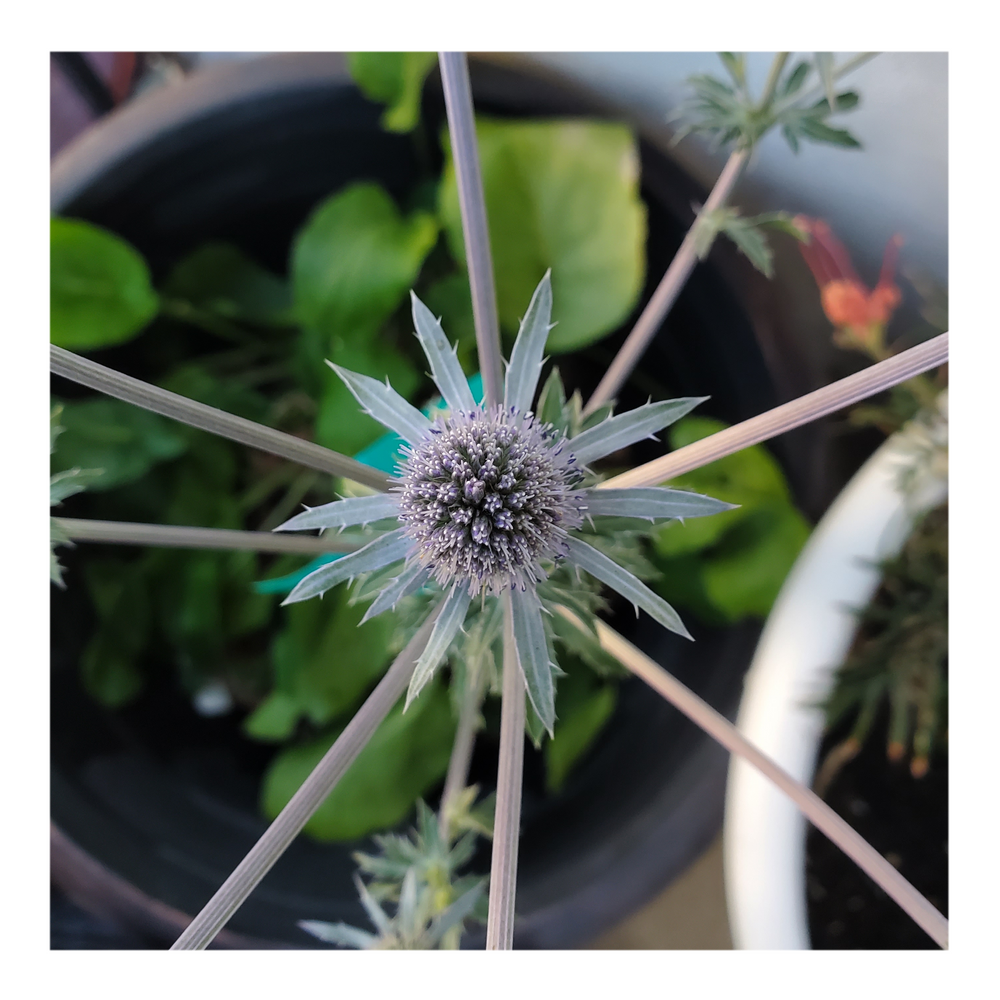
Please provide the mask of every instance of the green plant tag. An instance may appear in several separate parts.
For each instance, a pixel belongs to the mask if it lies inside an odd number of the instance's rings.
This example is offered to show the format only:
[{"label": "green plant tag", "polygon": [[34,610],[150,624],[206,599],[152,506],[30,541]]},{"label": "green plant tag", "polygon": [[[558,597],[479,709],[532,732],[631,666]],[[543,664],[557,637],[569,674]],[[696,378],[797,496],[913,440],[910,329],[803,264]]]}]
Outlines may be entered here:
[{"label": "green plant tag", "polygon": [[[501,324],[510,333],[517,331],[522,312],[547,268],[552,268],[554,328],[546,345],[549,352],[564,352],[586,346],[617,327],[633,310],[643,284],[645,265],[646,210],[639,197],[639,159],[633,134],[621,125],[581,121],[507,122],[478,118],[477,129]],[[464,262],[464,243],[454,168],[449,151],[440,193],[440,212],[452,255]]]},{"label": "green plant tag", "polygon": [[151,285],[149,270],[143,258],[130,244],[106,230],[79,220],[52,218],[51,223],[51,273],[50,294],[52,343],[70,350],[88,350],[106,347],[126,341],[140,332],[158,312],[159,300]]}]

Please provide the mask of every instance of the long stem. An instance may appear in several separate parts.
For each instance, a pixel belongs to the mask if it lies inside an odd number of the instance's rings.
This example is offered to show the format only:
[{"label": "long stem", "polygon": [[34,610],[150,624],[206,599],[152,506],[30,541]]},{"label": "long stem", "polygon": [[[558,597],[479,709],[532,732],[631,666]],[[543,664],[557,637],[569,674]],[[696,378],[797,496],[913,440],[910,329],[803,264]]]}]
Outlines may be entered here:
[{"label": "long stem", "polygon": [[298,463],[325,473],[343,477],[381,491],[387,491],[391,477],[371,467],[313,443],[242,418],[120,373],[54,345],[50,345],[50,367],[52,372],[106,394],[195,427]]},{"label": "long stem", "polygon": [[431,614],[393,663],[383,678],[320,762],[239,865],[176,941],[170,950],[200,950],[206,948],[288,847],[315,811],[328,796],[406,689],[418,658],[429,638],[437,614]]},{"label": "long stem", "polygon": [[[595,622],[602,647],[660,694],[729,751],[748,761],[792,799],[803,815],[871,877],[942,949],[948,946],[948,922],[929,901],[837,814],[813,792],[797,781],[741,734],[736,727],[657,664],[598,618]],[[577,621],[571,612],[561,608],[559,612],[571,620]]]},{"label": "long stem", "polygon": [[471,666],[467,675],[456,733],[450,758],[439,810],[439,828],[442,839],[448,842],[451,822],[450,808],[455,798],[467,785],[485,684],[485,671],[479,663]]},{"label": "long stem", "polygon": [[197,549],[245,550],[274,553],[291,553],[312,554],[353,552],[362,547],[368,539],[361,541],[333,533],[319,537],[286,535],[230,529],[178,526],[68,518],[54,518],[57,523],[72,541],[130,545],[145,545]]},{"label": "long stem", "polygon": [[480,367],[483,379],[485,400],[488,406],[499,405],[503,398],[503,370],[497,309],[488,225],[479,159],[470,81],[465,53],[441,52],[439,60],[461,211]]},{"label": "long stem", "polygon": [[514,642],[512,601],[508,590],[504,596],[504,650],[499,767],[491,868],[486,950],[509,950],[513,948],[514,917],[519,830],[520,824],[525,718],[525,688]]},{"label": "long stem", "polygon": [[948,358],[948,334],[944,333],[926,342],[813,392],[691,444],[601,483],[597,488],[621,488],[656,485],[720,458],[784,433],[824,416],[838,411],[946,362]]},{"label": "long stem", "polygon": [[[737,149],[732,153],[698,217],[692,225],[652,297],[613,362],[584,408],[584,415],[588,415],[614,398],[643,355],[653,337],[662,324],[683,288],[698,258],[694,251],[694,234],[700,218],[725,204],[749,156],[749,150]],[[778,53],[771,67],[760,104],[763,108],[771,100],[789,53]],[[861,53],[833,71],[834,79],[843,77],[879,53]],[[797,94],[783,102],[778,102],[773,110],[774,115],[799,102],[807,103],[824,92],[820,88],[805,95]]]},{"label": "long stem", "polygon": [[617,355],[584,408],[584,415],[588,415],[614,398],[642,356],[671,309],[697,263],[696,242],[695,236],[699,220],[723,206],[730,195],[749,156],[749,150],[740,148],[732,153],[699,214],[688,231],[662,279]]}]

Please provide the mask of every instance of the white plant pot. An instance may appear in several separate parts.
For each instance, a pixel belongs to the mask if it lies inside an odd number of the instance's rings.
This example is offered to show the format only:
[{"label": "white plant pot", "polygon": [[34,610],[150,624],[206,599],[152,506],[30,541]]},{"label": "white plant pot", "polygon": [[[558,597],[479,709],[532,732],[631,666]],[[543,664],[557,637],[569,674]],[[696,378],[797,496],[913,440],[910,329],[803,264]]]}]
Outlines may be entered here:
[{"label": "white plant pot", "polygon": [[[898,486],[900,468],[913,461],[914,442],[927,431],[911,425],[889,439],[854,476],[817,526],[787,578],[768,619],[746,679],[737,724],[742,733],[804,785],[811,785],[825,720],[820,705],[831,688],[834,672],[849,651],[858,623],[853,609],[866,607],[876,590],[881,576],[874,564],[899,553],[919,512],[940,504],[947,494],[946,478],[925,477],[918,491],[905,499]],[[734,756],[729,769],[724,830],[724,864],[727,902],[734,946],[741,949],[809,949],[805,876],[806,821],[791,801],[749,764]],[[946,437],[945,415],[936,427]],[[945,393],[941,394],[941,410],[946,413]]]}]

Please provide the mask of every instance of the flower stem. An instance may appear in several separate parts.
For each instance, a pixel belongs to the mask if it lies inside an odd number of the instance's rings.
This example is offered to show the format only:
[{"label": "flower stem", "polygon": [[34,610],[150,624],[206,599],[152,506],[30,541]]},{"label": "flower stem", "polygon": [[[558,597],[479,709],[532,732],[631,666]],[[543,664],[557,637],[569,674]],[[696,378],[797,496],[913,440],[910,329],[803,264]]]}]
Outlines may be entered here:
[{"label": "flower stem", "polygon": [[521,804],[525,715],[525,688],[517,655],[513,629],[513,613],[510,591],[504,592],[504,650],[499,769],[491,867],[486,950],[509,950],[513,948],[514,912]]},{"label": "flower stem", "polygon": [[[599,639],[603,648],[660,694],[730,752],[749,762],[788,796],[808,819],[896,901],[907,914],[943,949],[948,946],[948,922],[926,898],[921,894],[887,861],[883,858],[852,828],[812,791],[797,781],[741,734],[736,727],[661,667],[600,620],[595,619]],[[570,620],[580,624],[570,611],[560,607],[559,612]]]},{"label": "flower stem", "polygon": [[657,485],[723,457],[787,432],[826,415],[834,413],[946,362],[948,358],[948,334],[944,333],[928,341],[797,399],[756,416],[601,483],[596,488],[621,488]]},{"label": "flower stem", "polygon": [[323,758],[243,860],[172,946],[171,950],[200,950],[206,948],[271,868],[333,789],[406,689],[418,658],[429,638],[436,617],[435,613],[430,615],[396,659],[380,682]]},{"label": "flower stem", "polygon": [[723,206],[731,194],[749,156],[749,150],[741,148],[733,151],[698,216],[688,231],[659,284],[623,345],[583,410],[584,415],[588,415],[614,398],[643,355],[671,309],[698,261],[695,245],[699,220]]},{"label": "flower stem", "polygon": [[485,684],[485,671],[480,663],[476,663],[468,670],[458,722],[439,810],[439,828],[442,839],[448,842],[450,838],[450,806],[456,795],[466,788]]},{"label": "flower stem", "polygon": [[130,377],[56,346],[50,345],[50,370],[73,381],[167,417],[329,474],[340,476],[380,491],[387,491],[391,478],[378,470],[316,444],[259,424]]},{"label": "flower stem", "polygon": [[462,218],[467,267],[469,275],[479,358],[487,406],[498,405],[503,401],[503,370],[498,319],[487,215],[478,152],[471,87],[465,53],[441,52],[439,60]]},{"label": "flower stem", "polygon": [[353,552],[362,547],[366,542],[333,533],[319,537],[286,535],[228,529],[164,525],[84,519],[54,518],[72,541],[201,549],[246,550],[263,552],[312,554]]}]

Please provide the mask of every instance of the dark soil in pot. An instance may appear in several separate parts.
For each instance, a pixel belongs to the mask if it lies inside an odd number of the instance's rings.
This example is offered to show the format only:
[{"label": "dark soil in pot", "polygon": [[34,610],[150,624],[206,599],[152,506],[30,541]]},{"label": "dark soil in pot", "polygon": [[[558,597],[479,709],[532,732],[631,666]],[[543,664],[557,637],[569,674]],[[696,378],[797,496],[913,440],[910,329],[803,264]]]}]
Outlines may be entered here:
[{"label": "dark soil in pot", "polygon": [[[211,237],[230,240],[275,269],[283,269],[291,236],[316,201],[353,179],[375,178],[397,197],[405,197],[416,173],[412,143],[378,128],[379,111],[345,83],[335,58],[313,55],[277,57],[211,74],[159,97],[148,115],[133,107],[98,130],[55,165],[55,210],[108,227],[135,243],[161,275],[178,258]],[[110,872],[109,900],[125,884],[144,896],[164,944],[207,900],[267,826],[257,808],[258,780],[274,748],[241,737],[239,713],[209,720],[196,715],[176,685],[173,663],[150,661],[147,691],[133,704],[115,713],[93,703],[79,686],[77,662],[93,613],[71,584],[67,593],[53,592],[52,803],[54,822],[68,840]],[[623,683],[616,713],[558,796],[546,796],[538,757],[527,754],[518,897],[518,946],[542,948],[579,946],[651,898],[707,845],[721,823],[727,755],[657,696],[635,680]],[[746,313],[715,268],[699,267],[642,365],[660,395],[712,395],[705,412],[733,423],[779,402]],[[228,925],[228,944],[315,947],[317,942],[294,926],[302,918],[366,924],[352,882],[351,845],[322,845],[300,836]],[[714,631],[689,622],[698,643],[690,644],[615,606],[617,627],[721,711],[733,713],[759,629],[755,624]],[[691,202],[704,196],[654,145],[641,143],[643,194],[649,208],[648,297],[684,234]],[[596,114],[602,109],[575,90],[504,67],[472,65],[478,108],[496,114]],[[590,391],[631,323],[583,356],[559,358],[567,385]],[[140,340],[100,355],[103,362],[140,377],[155,377],[160,361]],[[497,745],[487,734],[478,744],[470,777],[488,787],[495,781]],[[620,398],[623,409],[647,400],[649,377],[634,380]],[[429,121],[443,121],[439,90],[431,80],[425,96]],[[88,551],[83,546],[65,554],[69,580],[77,579]],[[73,861],[60,847],[56,852],[64,870]],[[488,870],[488,848],[472,867]],[[655,453],[636,448],[636,463]]]},{"label": "dark soil in pot", "polygon": [[[912,778],[905,762],[891,763],[885,755],[889,719],[886,711],[871,732],[861,752],[838,773],[824,797],[830,806],[851,825],[943,914],[948,915],[948,762],[939,760],[922,779]],[[935,944],[892,899],[823,835],[810,826],[806,845],[808,914],[811,943],[814,949],[937,949]],[[848,734],[835,731],[822,743],[820,759]]]}]

